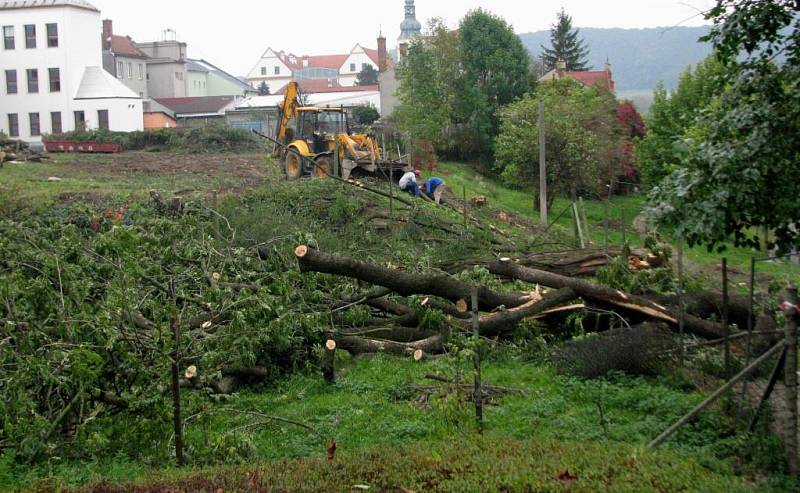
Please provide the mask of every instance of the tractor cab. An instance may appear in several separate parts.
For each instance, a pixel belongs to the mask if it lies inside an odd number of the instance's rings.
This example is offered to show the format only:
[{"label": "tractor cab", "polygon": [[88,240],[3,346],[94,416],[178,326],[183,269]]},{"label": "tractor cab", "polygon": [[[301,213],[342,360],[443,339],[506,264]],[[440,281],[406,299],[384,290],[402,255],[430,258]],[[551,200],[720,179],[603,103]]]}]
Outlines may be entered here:
[{"label": "tractor cab", "polygon": [[297,119],[295,127],[294,139],[305,141],[311,151],[316,154],[333,151],[335,145],[335,140],[338,135],[343,133],[347,134],[349,129],[346,112],[339,108],[300,107],[297,111]]}]

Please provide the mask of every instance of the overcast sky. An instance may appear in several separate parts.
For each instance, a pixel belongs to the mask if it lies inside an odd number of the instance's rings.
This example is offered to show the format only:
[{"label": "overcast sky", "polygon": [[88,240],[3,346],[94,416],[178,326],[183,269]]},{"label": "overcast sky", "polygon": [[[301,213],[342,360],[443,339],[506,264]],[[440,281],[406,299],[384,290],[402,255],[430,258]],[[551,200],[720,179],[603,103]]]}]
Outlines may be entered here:
[{"label": "overcast sky", "polygon": [[[137,41],[152,41],[160,38],[162,30],[170,28],[176,31],[180,40],[188,43],[189,57],[203,58],[236,75],[245,75],[257,62],[267,46],[301,55],[346,53],[357,43],[375,49],[377,33],[382,29],[391,50],[395,46],[400,24],[404,17],[404,0],[141,0],[133,1],[111,0],[88,0],[102,11],[103,18],[113,18],[115,34],[129,35]],[[424,24],[432,17],[441,17],[453,28],[470,9],[482,7],[506,19],[518,33],[548,29],[562,5],[573,18],[575,26],[637,28],[683,25],[694,26],[705,23],[697,11],[711,8],[713,0],[416,0],[417,18]]]}]

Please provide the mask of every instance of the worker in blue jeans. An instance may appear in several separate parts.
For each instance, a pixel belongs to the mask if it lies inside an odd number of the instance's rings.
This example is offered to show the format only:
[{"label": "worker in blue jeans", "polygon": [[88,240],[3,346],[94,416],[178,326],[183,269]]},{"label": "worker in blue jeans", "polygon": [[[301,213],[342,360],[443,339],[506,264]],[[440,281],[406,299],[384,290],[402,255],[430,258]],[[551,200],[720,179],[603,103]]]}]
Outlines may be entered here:
[{"label": "worker in blue jeans", "polygon": [[404,191],[406,191],[418,198],[420,194],[420,189],[418,185],[416,180],[420,175],[419,170],[414,170],[406,173],[402,176],[399,182],[399,188]]},{"label": "worker in blue jeans", "polygon": [[433,200],[436,204],[440,204],[442,194],[444,190],[445,184],[444,179],[437,177],[431,177],[424,183],[422,192],[429,198]]}]

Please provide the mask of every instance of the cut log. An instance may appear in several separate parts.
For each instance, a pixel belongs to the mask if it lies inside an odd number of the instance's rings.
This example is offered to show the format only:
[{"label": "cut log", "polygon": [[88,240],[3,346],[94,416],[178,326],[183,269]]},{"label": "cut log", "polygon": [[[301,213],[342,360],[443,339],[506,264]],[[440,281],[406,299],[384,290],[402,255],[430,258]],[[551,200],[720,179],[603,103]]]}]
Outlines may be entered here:
[{"label": "cut log", "polygon": [[[345,257],[323,253],[304,245],[300,245],[294,250],[301,272],[318,272],[344,276],[387,287],[399,294],[406,296],[417,294],[434,295],[453,301],[466,299],[470,293],[470,285],[448,275],[441,274],[425,275],[408,273]],[[512,308],[523,304],[530,300],[530,296],[522,293],[499,293],[485,287],[479,287],[479,305],[482,310],[490,311],[501,306]]]},{"label": "cut log", "polygon": [[[541,313],[547,310],[552,309],[573,300],[577,297],[576,293],[569,287],[565,287],[555,292],[547,294],[540,300],[532,300],[520,306],[481,317],[479,321],[479,327],[480,335],[486,337],[493,337],[510,330],[519,322],[524,319]],[[465,330],[469,330],[471,326],[470,321],[464,321],[461,325]]]},{"label": "cut log", "polygon": [[348,329],[342,332],[342,336],[354,336],[371,338],[398,342],[409,343],[430,337],[436,334],[429,330],[421,329],[417,327],[393,326],[384,326],[382,327],[369,327]]},{"label": "cut log", "polygon": [[[628,294],[608,287],[595,284],[579,279],[575,279],[544,271],[525,267],[511,261],[502,260],[490,263],[489,270],[494,274],[509,277],[534,284],[538,284],[554,288],[570,288],[578,295],[584,298],[610,304],[648,317],[666,322],[675,328],[678,324],[678,313],[671,309],[653,302],[642,297]],[[721,324],[704,320],[686,313],[684,317],[685,330],[699,336],[711,339],[723,337],[725,332]]]},{"label": "cut log", "polygon": [[337,346],[354,354],[371,353],[377,353],[381,352],[398,355],[406,355],[418,350],[428,353],[441,353],[443,350],[443,338],[439,334],[428,338],[410,343],[403,343],[385,340],[369,339],[361,337],[349,336],[341,336],[336,338]]}]

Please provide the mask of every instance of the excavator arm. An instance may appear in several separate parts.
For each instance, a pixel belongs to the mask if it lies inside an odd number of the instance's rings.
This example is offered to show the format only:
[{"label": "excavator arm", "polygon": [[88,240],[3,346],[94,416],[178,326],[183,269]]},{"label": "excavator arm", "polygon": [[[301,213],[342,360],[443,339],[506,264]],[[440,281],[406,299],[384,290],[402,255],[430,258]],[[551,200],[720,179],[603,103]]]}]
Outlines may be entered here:
[{"label": "excavator arm", "polygon": [[[290,119],[296,115],[297,109],[300,105],[299,98],[299,90],[297,81],[290,81],[286,87],[284,99],[279,108],[279,117],[278,126],[276,132],[276,139],[281,142],[285,142],[287,130],[287,125]],[[279,158],[281,153],[281,147],[276,145],[272,157]]]}]

